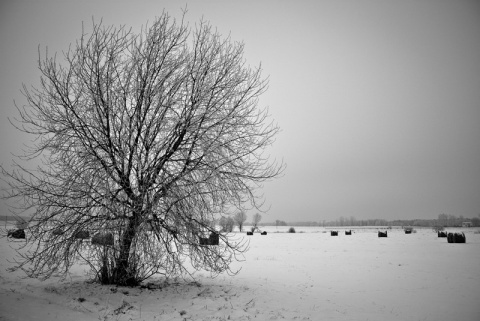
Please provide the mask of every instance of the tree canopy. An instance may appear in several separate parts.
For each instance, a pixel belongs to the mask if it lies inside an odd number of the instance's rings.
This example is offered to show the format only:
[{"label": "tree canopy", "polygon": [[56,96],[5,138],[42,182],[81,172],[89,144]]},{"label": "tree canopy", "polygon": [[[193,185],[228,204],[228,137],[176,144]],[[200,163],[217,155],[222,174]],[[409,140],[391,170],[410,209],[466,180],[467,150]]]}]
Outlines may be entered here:
[{"label": "tree canopy", "polygon": [[[185,265],[187,261],[196,269],[206,269],[215,274],[230,270],[229,263],[246,249],[245,243],[231,240],[221,232],[219,246],[199,245],[198,238],[217,231],[213,222],[217,216],[260,206],[257,190],[262,183],[279,175],[284,165],[270,161],[264,150],[270,145],[279,129],[270,121],[267,110],[258,106],[258,98],[267,89],[267,80],[261,76],[261,67],[250,68],[243,58],[244,45],[221,36],[206,22],[202,21],[192,28],[164,13],[149,27],[144,27],[138,35],[125,27],[104,26],[94,22],[90,33],[85,32],[59,59],[58,55],[39,57],[39,68],[42,74],[40,88],[23,88],[27,103],[18,108],[19,117],[15,125],[20,130],[34,135],[35,141],[25,159],[40,158],[43,164],[33,169],[17,164],[13,171],[2,170],[11,188],[8,197],[20,200],[22,212],[34,211],[28,231],[28,243],[39,245],[28,252],[22,252],[23,259],[17,267],[25,270],[30,277],[44,277],[66,273],[77,258],[91,266],[94,276],[103,283],[136,284],[156,273],[168,275],[187,273]],[[75,237],[79,231],[113,235],[113,246],[94,246]]]}]

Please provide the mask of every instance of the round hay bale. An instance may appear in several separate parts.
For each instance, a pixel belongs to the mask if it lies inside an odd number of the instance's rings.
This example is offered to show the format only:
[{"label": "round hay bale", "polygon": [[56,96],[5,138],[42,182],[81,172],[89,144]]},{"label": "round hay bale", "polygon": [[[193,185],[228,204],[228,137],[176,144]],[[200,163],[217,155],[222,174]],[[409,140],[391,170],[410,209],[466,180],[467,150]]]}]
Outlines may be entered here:
[{"label": "round hay bale", "polygon": [[9,230],[7,234],[7,237],[10,237],[16,239],[25,239],[26,237],[25,233],[23,229],[19,229],[15,230]]}]

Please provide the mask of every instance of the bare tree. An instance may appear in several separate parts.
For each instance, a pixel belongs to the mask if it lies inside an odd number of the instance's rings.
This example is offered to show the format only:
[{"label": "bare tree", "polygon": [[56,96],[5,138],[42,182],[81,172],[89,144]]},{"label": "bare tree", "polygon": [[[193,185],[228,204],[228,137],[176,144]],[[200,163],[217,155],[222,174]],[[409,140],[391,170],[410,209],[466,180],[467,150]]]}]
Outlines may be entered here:
[{"label": "bare tree", "polygon": [[253,223],[252,230],[254,230],[258,229],[258,225],[262,218],[262,216],[258,213],[257,213],[253,215],[253,220],[252,225]]},{"label": "bare tree", "polygon": [[[43,164],[33,169],[18,164],[12,171],[2,170],[11,188],[7,196],[21,201],[21,212],[34,211],[28,232],[29,251],[21,251],[22,259],[16,267],[24,270],[31,277],[46,278],[55,274],[65,275],[77,260],[90,264],[94,276],[103,283],[134,285],[154,274],[175,275],[188,273],[184,263],[187,257],[195,269],[205,269],[214,274],[223,272],[236,273],[229,268],[230,262],[246,249],[245,243],[231,240],[221,233],[219,246],[199,245],[199,238],[216,231],[212,223],[219,215],[249,208],[257,208],[262,201],[256,192],[263,182],[279,175],[284,166],[270,161],[264,153],[279,129],[268,120],[267,110],[258,107],[258,98],[266,89],[267,81],[261,77],[261,68],[251,68],[245,64],[242,44],[221,37],[209,24],[202,21],[193,29],[163,13],[152,25],[135,34],[123,27],[117,28],[94,23],[91,33],[84,32],[79,40],[63,54],[63,61],[49,55],[39,56],[39,68],[42,74],[40,88],[23,89],[27,104],[18,108],[19,116],[14,124],[20,130],[35,136],[35,142],[25,159],[40,158]],[[87,233],[113,234],[114,245],[92,245],[77,236]]]},{"label": "bare tree", "polygon": [[239,211],[241,212],[236,213],[233,219],[239,228],[240,232],[242,232],[243,226],[246,220],[247,220],[247,216],[244,211]]},{"label": "bare tree", "polygon": [[224,232],[228,233],[233,231],[233,230],[235,223],[234,219],[231,217],[226,217],[222,216],[219,220],[219,224],[221,228],[221,231]]}]

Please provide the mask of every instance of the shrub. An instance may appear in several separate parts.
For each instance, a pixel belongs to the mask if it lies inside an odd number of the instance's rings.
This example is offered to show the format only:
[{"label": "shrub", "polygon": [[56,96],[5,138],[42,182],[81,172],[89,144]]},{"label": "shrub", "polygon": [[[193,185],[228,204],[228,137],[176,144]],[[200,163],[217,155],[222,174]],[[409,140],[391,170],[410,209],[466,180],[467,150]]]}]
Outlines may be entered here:
[{"label": "shrub", "polygon": [[290,227],[288,231],[288,233],[295,233],[296,232],[294,228],[292,227]]}]

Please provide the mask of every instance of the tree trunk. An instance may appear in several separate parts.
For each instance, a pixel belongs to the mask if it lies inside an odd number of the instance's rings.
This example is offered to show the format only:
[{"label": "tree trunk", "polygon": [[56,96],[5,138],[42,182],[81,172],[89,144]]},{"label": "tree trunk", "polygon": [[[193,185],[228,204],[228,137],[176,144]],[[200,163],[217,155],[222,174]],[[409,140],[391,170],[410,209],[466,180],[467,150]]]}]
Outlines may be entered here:
[{"label": "tree trunk", "polygon": [[138,282],[135,277],[135,266],[131,266],[131,262],[129,261],[130,255],[130,251],[133,240],[136,232],[136,226],[135,221],[136,214],[130,218],[127,227],[124,232],[120,240],[120,251],[119,256],[117,259],[116,266],[113,278],[115,284],[125,286],[134,286],[138,284]]}]

